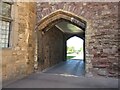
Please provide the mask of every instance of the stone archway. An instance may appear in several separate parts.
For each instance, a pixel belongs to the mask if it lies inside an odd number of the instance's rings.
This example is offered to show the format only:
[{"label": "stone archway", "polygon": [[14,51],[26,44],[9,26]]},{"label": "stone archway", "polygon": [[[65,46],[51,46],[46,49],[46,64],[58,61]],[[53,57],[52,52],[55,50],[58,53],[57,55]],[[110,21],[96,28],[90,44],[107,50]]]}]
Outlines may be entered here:
[{"label": "stone archway", "polygon": [[[41,19],[39,23],[38,23],[36,28],[37,32],[38,36],[37,34],[37,39],[42,37],[45,33],[46,32],[56,24],[62,21],[63,20],[64,20],[73,24],[74,25],[75,25],[80,28],[84,31],[85,34],[87,29],[88,29],[87,24],[88,23],[86,19],[85,21],[85,19],[74,14],[70,12],[66,11],[59,9],[61,10],[58,10],[48,15]],[[38,43],[36,46],[36,61],[42,60],[43,62],[43,58],[39,57],[38,53],[39,53],[44,50],[40,49],[40,51],[38,47],[40,47],[39,45],[41,45],[43,41],[42,42],[42,38],[40,43],[38,41],[40,40],[37,40],[37,44]],[[90,68],[93,66],[89,63],[87,63],[88,61],[86,60],[85,68],[86,66],[85,70],[86,68],[86,72],[90,72],[88,71],[89,69]],[[85,48],[87,46],[84,41]],[[85,55],[85,51],[84,49],[84,53]],[[85,40],[86,35],[84,38]],[[44,54],[43,51],[42,53]],[[40,32],[42,33],[39,33]]]},{"label": "stone archway", "polygon": [[[46,27],[50,28],[51,26],[58,22],[59,19],[64,19],[70,22],[83,29],[84,31],[86,28],[87,21],[86,23],[87,19],[86,21],[85,19],[74,14],[70,12],[59,9],[60,10],[57,10],[54,12],[48,15],[41,19],[37,26],[39,27],[36,27],[40,30],[42,30]],[[49,25],[50,24],[52,25]]]}]

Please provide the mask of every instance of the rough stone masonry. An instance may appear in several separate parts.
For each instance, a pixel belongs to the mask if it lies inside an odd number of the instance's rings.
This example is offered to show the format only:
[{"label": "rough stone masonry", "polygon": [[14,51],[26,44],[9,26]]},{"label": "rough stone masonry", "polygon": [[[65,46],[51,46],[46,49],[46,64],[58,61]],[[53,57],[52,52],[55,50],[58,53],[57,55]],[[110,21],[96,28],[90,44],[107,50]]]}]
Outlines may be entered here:
[{"label": "rough stone masonry", "polygon": [[89,2],[85,3],[79,2],[57,2],[53,3],[43,2],[45,3],[37,2],[39,3],[31,2],[26,3],[24,2],[15,2],[13,5],[13,14],[12,14],[14,21],[13,20],[12,33],[11,39],[12,41],[12,47],[7,49],[2,49],[2,75],[3,81],[5,81],[17,79],[28,75],[34,72],[34,66],[35,46],[35,35],[36,35],[34,31],[35,30],[35,26],[42,18],[59,9],[65,10],[75,14],[86,19],[87,21],[87,26],[90,28],[85,31],[85,42],[86,64],[88,68],[87,67],[88,71],[87,74],[92,74],[93,76],[97,75],[104,76],[109,77],[107,76],[113,77],[117,77],[120,71],[120,66],[118,62],[119,60],[119,50],[120,50],[118,42],[119,42],[118,35],[120,35],[118,31],[119,27],[118,26],[118,3],[116,2],[111,2],[107,3],[107,2],[101,3],[93,2],[89,3]]},{"label": "rough stone masonry", "polygon": [[37,3],[37,22],[39,22],[44,16],[48,15],[53,12],[59,9],[65,10],[75,14],[86,19],[88,24],[88,27],[92,27],[89,29],[88,28],[85,34],[86,40],[85,46],[86,52],[86,63],[89,65],[89,63],[93,63],[92,64],[92,68],[89,68],[91,66],[87,66],[90,70],[88,70],[89,72],[87,73],[91,73],[90,72],[94,75],[107,76],[113,77],[113,76],[117,77],[118,75],[118,71],[120,71],[120,67],[118,63],[118,41],[119,43],[118,34],[118,3],[116,2],[103,2],[105,3],[98,2],[94,2],[88,3],[90,2],[85,3],[77,2],[60,2],[50,3],[47,2],[43,3]]}]

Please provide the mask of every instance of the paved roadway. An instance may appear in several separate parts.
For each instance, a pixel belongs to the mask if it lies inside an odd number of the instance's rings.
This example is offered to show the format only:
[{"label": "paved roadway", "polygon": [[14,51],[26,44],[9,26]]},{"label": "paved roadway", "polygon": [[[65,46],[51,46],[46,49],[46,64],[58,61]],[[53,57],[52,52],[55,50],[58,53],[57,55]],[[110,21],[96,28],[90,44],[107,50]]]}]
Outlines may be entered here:
[{"label": "paved roadway", "polygon": [[82,60],[68,60],[65,62],[63,62],[57,65],[52,68],[47,70],[46,72],[46,69],[44,73],[58,74],[70,75],[81,76],[82,74],[82,77],[85,73],[84,70],[85,72],[84,61]]},{"label": "paved roadway", "polygon": [[84,70],[83,61],[74,60],[70,60],[66,62],[63,62],[59,64],[54,67],[49,69],[50,70],[45,70],[45,71],[41,73],[42,72],[39,72],[32,74],[29,76],[20,80],[16,81],[15,82],[10,84],[5,87],[6,88],[117,88],[118,86],[118,80],[113,78],[96,77],[87,77],[83,76],[84,72]]}]

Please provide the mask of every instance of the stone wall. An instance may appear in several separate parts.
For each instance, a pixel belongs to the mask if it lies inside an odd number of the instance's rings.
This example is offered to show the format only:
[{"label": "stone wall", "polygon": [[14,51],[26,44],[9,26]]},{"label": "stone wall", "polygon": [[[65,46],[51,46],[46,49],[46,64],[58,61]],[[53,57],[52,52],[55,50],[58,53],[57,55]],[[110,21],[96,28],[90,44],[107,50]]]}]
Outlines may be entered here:
[{"label": "stone wall", "polygon": [[[38,36],[39,36],[38,41],[38,46],[39,44],[38,49],[39,50],[38,53],[39,58],[38,62],[39,66],[38,66],[40,70],[42,70],[55,65],[59,63],[65,59],[64,55],[65,49],[64,51],[65,47],[64,49],[65,46],[64,45],[65,41],[64,43],[64,37],[63,32],[60,31],[57,27],[53,26],[53,27],[48,30],[49,31],[44,32],[44,35],[42,31],[39,31],[39,32]],[[41,38],[39,35],[42,35]]]},{"label": "stone wall", "polygon": [[[118,72],[120,68],[118,64],[118,54],[119,56],[118,49],[118,35],[120,34],[118,31],[118,3],[93,3],[69,2],[53,3],[49,3],[45,2],[47,3],[37,3],[37,22],[38,22],[45,16],[50,14],[50,13],[60,9],[71,12],[77,15],[86,19],[87,23],[87,28],[85,32],[85,36],[86,62],[86,70],[87,74],[97,75],[108,76],[117,76]],[[1,53],[2,51],[2,77],[4,82],[8,81],[9,80],[14,80],[26,76],[34,71],[34,58],[35,38],[34,29],[36,22],[36,3],[25,2],[19,3],[21,2],[17,2],[13,4],[12,16],[13,18],[11,34],[10,40],[11,46],[10,48],[2,49]],[[45,36],[46,38],[50,37],[49,39],[42,41],[47,45],[48,42],[50,46],[48,47],[49,51],[52,51],[52,53],[47,53],[43,55],[48,55],[48,57],[47,58],[39,59],[41,60],[45,59],[45,64],[43,64],[43,69],[50,66],[54,65],[59,62],[59,61],[64,59],[65,55],[62,54],[65,53],[61,48],[65,49],[64,44],[62,39],[63,37],[61,32],[54,27],[55,28],[53,28],[45,34],[50,33],[50,34]],[[61,56],[54,57],[54,53],[58,52],[59,49],[59,55]],[[46,59],[50,56],[50,60]],[[39,40],[39,44],[41,45],[41,43]],[[55,41],[60,41],[58,42],[53,42]],[[40,52],[42,51],[40,47]],[[41,55],[43,54],[38,53]],[[46,50],[48,49],[43,49]]]},{"label": "stone wall", "polygon": [[65,10],[75,14],[86,19],[87,21],[87,28],[85,32],[85,41],[86,61],[86,71],[88,75],[92,75],[111,76],[116,76],[118,75],[118,71],[120,71],[120,68],[118,68],[119,64],[118,66],[118,3],[116,2],[103,2],[105,3],[100,2],[96,3],[94,2],[88,3],[90,2],[85,3],[79,2],[58,2],[52,3],[44,2],[42,3],[37,3],[37,22],[39,22],[42,18],[59,9]]},{"label": "stone wall", "polygon": [[15,2],[12,6],[12,17],[13,19],[11,33],[10,41],[11,43],[11,47],[3,49],[2,50],[2,73],[3,83],[7,81],[7,82],[10,81],[15,80],[19,78],[21,78],[33,72],[34,68],[33,66],[34,64],[34,40],[35,42],[34,34],[34,30],[36,22],[36,3],[28,2]]}]

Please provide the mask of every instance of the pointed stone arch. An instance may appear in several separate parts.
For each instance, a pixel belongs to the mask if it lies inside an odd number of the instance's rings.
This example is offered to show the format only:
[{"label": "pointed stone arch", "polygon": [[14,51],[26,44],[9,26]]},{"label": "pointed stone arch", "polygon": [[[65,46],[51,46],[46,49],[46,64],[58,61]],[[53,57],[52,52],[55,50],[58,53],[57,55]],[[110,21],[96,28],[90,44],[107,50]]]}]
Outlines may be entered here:
[{"label": "pointed stone arch", "polygon": [[54,25],[62,20],[65,20],[79,27],[83,30],[85,30],[87,25],[86,26],[87,22],[86,23],[87,19],[86,21],[83,17],[80,17],[76,15],[73,13],[63,10],[59,9],[60,10],[57,10],[54,12],[42,18],[37,25],[38,30],[42,30],[47,27],[48,28],[50,28]]},{"label": "pointed stone arch", "polygon": [[[43,34],[55,25],[60,22],[62,21],[60,20],[65,20],[72,24],[77,26],[83,30],[84,32],[84,51],[85,67],[85,72],[87,73],[91,72],[90,69],[92,68],[92,64],[88,62],[91,62],[91,60],[88,61],[87,58],[88,60],[88,52],[87,48],[89,44],[88,43],[89,38],[90,40],[90,36],[87,35],[87,34],[90,28],[91,31],[91,26],[89,21],[84,18],[68,11],[67,11],[60,9],[58,10],[57,10],[47,15],[40,20],[37,24],[36,29],[35,27],[37,38],[40,30],[42,36],[42,34]],[[36,44],[35,51],[36,49],[35,61],[39,60],[37,59],[38,55],[38,50],[39,52],[38,47],[38,41],[39,41],[36,37]],[[79,35],[75,35],[73,36],[77,36]],[[40,42],[42,42],[41,40]]]}]

